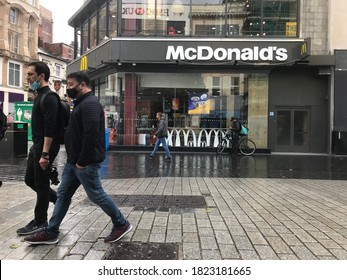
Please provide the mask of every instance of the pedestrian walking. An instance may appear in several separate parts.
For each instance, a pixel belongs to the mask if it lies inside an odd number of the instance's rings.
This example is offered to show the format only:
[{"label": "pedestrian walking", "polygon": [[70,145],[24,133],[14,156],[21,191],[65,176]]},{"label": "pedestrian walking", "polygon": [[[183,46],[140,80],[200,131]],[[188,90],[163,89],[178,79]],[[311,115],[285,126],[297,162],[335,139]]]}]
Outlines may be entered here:
[{"label": "pedestrian walking", "polygon": [[[37,195],[34,213],[34,219],[25,226],[17,230],[17,235],[30,235],[40,230],[47,225],[47,213],[50,202],[55,203],[57,199],[56,191],[51,188],[49,176],[47,173],[59,151],[60,147],[57,134],[59,122],[58,118],[59,106],[59,100],[55,95],[57,94],[52,94],[48,83],[50,75],[50,68],[43,62],[32,62],[28,64],[27,76],[27,80],[32,91],[37,92],[37,96],[34,101],[32,112],[31,124],[32,132],[32,138],[33,144],[29,152],[25,177],[25,184],[35,191]],[[41,111],[40,101],[44,95],[44,112]]]},{"label": "pedestrian walking", "polygon": [[164,158],[167,160],[172,160],[172,157],[170,153],[169,149],[167,145],[166,139],[168,135],[167,132],[167,124],[164,113],[158,112],[156,115],[157,122],[157,126],[156,135],[154,136],[156,139],[155,145],[153,150],[149,156],[150,159],[153,159],[161,143],[166,153],[166,157]]},{"label": "pedestrian walking", "polygon": [[62,176],[61,182],[58,189],[58,197],[49,224],[42,230],[30,236],[25,237],[25,241],[31,244],[54,244],[58,242],[59,228],[69,208],[72,197],[80,185],[82,185],[89,199],[96,204],[111,218],[113,225],[112,232],[103,240],[107,243],[111,243],[117,241],[132,230],[132,225],[126,220],[119,209],[111,198],[104,190],[102,186],[99,172],[101,163],[105,158],[106,154],[105,133],[105,114],[102,106],[92,91],[90,85],[90,80],[86,72],[81,71],[72,73],[67,76],[67,93],[70,98],[74,100],[74,106],[66,132],[65,142],[67,159]]},{"label": "pedestrian walking", "polygon": [[240,138],[239,134],[241,130],[241,125],[240,121],[236,118],[235,117],[231,117],[230,122],[231,122],[231,126],[230,131],[232,138],[232,153],[233,153],[237,154],[238,148],[238,143]]}]

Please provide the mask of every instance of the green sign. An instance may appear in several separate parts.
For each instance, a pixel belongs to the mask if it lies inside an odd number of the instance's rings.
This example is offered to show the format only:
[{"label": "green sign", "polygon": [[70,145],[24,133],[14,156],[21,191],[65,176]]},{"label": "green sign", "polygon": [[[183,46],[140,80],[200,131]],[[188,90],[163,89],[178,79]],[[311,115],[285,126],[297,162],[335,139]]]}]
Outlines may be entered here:
[{"label": "green sign", "polygon": [[32,141],[32,137],[31,122],[32,111],[33,103],[31,102],[16,102],[15,105],[15,121],[19,121],[28,123],[28,140],[31,141]]}]

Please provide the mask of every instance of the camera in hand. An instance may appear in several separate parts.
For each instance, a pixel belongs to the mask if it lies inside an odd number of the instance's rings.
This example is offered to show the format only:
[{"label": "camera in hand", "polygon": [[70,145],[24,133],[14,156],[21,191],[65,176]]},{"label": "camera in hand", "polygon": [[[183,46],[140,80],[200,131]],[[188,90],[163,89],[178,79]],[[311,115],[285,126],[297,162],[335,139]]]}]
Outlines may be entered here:
[{"label": "camera in hand", "polygon": [[47,176],[51,181],[52,184],[54,185],[58,185],[60,182],[58,178],[58,172],[56,167],[52,166],[48,166],[44,171]]}]

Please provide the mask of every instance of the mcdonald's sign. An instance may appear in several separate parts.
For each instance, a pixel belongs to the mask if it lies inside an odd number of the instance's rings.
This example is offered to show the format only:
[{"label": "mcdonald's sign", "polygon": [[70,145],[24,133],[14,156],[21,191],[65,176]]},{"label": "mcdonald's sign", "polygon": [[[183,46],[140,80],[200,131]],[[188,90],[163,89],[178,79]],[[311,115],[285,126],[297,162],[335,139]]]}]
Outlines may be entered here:
[{"label": "mcdonald's sign", "polygon": [[80,69],[81,71],[88,70],[88,65],[87,56],[82,56],[80,63]]},{"label": "mcdonald's sign", "polygon": [[302,56],[307,55],[308,52],[307,47],[307,42],[303,42],[305,43],[302,43],[300,51],[300,53]]}]

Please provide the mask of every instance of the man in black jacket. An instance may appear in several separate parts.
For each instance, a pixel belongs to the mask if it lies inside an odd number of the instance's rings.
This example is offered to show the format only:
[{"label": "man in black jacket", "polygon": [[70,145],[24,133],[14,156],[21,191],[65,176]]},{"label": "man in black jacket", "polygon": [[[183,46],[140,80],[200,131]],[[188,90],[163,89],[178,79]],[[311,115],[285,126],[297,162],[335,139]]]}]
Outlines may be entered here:
[{"label": "man in black jacket", "polygon": [[99,171],[101,162],[105,159],[106,154],[105,129],[105,120],[104,111],[102,106],[91,90],[89,77],[86,72],[77,72],[67,75],[67,94],[74,102],[74,108],[71,114],[68,126],[66,131],[65,142],[67,158],[58,192],[58,198],[51,218],[47,227],[39,232],[25,238],[24,240],[31,244],[54,244],[58,242],[59,229],[60,225],[68,210],[72,197],[79,186],[82,185],[90,200],[96,204],[111,218],[113,225],[112,232],[103,240],[107,243],[115,242],[131,231],[132,227],[122,214],[110,196],[106,194],[102,187]]},{"label": "man in black jacket", "polygon": [[166,153],[166,155],[165,159],[167,160],[171,160],[172,158],[169,150],[167,144],[166,139],[168,135],[167,134],[167,123],[163,114],[164,113],[158,112],[156,115],[157,121],[158,119],[157,127],[157,131],[155,136],[157,139],[153,150],[149,156],[150,159],[152,159],[157,151],[159,147],[160,143],[161,143]]},{"label": "man in black jacket", "polygon": [[[25,183],[37,193],[37,198],[34,213],[34,219],[24,227],[17,230],[17,235],[28,235],[38,231],[47,225],[47,211],[49,206],[49,202],[55,203],[57,198],[57,194],[50,186],[50,181],[48,176],[46,175],[45,170],[50,167],[59,151],[60,147],[56,132],[58,123],[59,99],[53,94],[48,94],[52,92],[48,86],[48,82],[50,75],[50,68],[43,62],[32,62],[28,64],[27,76],[27,80],[33,92],[37,92],[37,97],[34,101],[31,121],[33,146],[30,149],[27,162],[27,167],[25,177]],[[41,112],[40,101],[45,94],[46,96],[44,102],[44,112]]]}]

